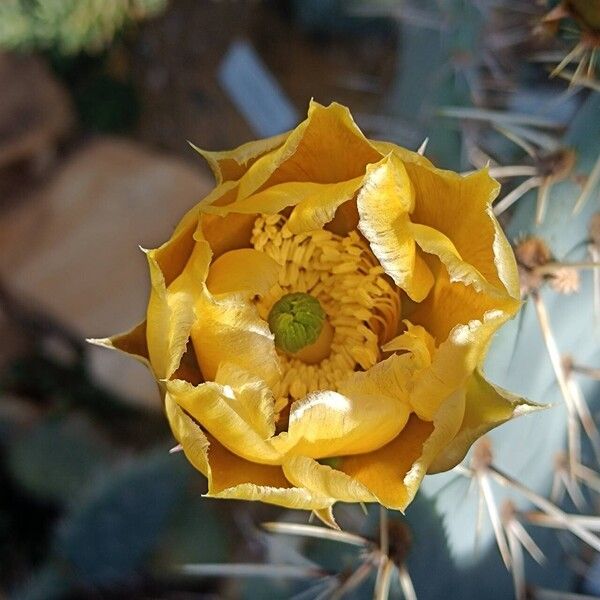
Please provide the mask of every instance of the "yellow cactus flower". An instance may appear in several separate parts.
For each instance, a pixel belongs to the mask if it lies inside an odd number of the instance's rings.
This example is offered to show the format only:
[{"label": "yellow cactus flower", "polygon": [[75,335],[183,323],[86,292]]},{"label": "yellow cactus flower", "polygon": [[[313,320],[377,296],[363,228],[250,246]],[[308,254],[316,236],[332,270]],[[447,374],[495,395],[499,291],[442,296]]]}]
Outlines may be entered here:
[{"label": "yellow cactus flower", "polygon": [[171,429],[189,460],[207,477],[209,497],[258,500],[296,509],[311,509],[330,522],[334,502],[374,502],[403,511],[412,500],[425,474],[450,469],[463,459],[470,445],[491,428],[536,407],[488,383],[480,371],[492,334],[519,310],[519,280],[513,253],[490,208],[500,186],[484,170],[465,176],[435,168],[425,157],[392,144],[367,140],[345,107],[334,103],[327,107],[312,102],[306,120],[290,133],[244,145],[229,152],[202,152],[218,181],[214,190],[185,215],[169,240],[158,248],[146,252],[152,287],[145,321],[130,332],[99,342],[145,361],[159,383]]}]

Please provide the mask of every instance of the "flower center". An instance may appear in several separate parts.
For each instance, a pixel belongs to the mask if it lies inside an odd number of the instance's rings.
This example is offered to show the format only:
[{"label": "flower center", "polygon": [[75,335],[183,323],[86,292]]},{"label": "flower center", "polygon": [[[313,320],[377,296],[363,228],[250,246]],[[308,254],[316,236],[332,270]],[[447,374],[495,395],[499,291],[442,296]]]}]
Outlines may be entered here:
[{"label": "flower center", "polygon": [[381,359],[380,345],[396,335],[400,311],[400,302],[397,289],[386,275],[364,239],[354,230],[344,237],[322,229],[293,235],[283,215],[262,215],[255,222],[251,240],[254,248],[269,255],[281,265],[279,280],[267,294],[257,299],[256,303],[260,316],[269,322],[279,356],[282,376],[275,388],[276,410],[280,411],[291,401],[301,399],[308,393],[322,389],[337,390],[342,382],[358,370],[367,370]]},{"label": "flower center", "polygon": [[268,316],[269,327],[275,338],[275,345],[285,352],[310,363],[318,363],[329,354],[331,338],[328,334],[329,328],[323,328],[326,323],[326,314],[317,298],[302,292],[297,292],[284,295],[272,307]]}]

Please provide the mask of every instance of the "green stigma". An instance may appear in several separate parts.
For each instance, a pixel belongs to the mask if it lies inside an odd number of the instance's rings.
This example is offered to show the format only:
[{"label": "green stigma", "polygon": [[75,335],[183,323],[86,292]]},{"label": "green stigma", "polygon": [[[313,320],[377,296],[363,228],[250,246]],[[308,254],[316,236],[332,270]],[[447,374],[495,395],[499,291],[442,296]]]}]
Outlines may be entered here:
[{"label": "green stigma", "polygon": [[268,318],[269,327],[275,338],[275,346],[288,353],[294,354],[306,347],[315,343],[319,337],[327,315],[317,299],[307,293],[292,293],[283,296],[271,308]]}]

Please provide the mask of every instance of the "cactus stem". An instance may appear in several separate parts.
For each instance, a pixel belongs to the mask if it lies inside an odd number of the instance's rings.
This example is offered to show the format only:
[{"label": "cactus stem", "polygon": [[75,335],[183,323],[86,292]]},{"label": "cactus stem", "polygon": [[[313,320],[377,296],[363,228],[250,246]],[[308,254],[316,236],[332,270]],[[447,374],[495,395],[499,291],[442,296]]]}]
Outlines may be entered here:
[{"label": "cactus stem", "polygon": [[543,222],[547,206],[551,184],[548,177],[543,179],[541,184],[538,189],[538,193],[537,202],[535,222],[538,226]]},{"label": "cactus stem", "polygon": [[[528,522],[537,526],[558,529],[564,529],[564,523],[560,520],[545,513],[533,511],[523,512],[522,515]],[[573,521],[593,532],[600,532],[600,517],[587,515],[573,514],[569,514],[568,517]]]},{"label": "cactus stem", "polygon": [[559,73],[569,64],[582,56],[585,52],[585,46],[581,43],[579,43],[568,53],[565,56],[554,69],[550,72],[550,78],[555,77]]},{"label": "cactus stem", "polygon": [[405,600],[417,600],[416,592],[411,578],[406,565],[402,564],[399,568],[399,580],[400,584]]},{"label": "cactus stem", "polygon": [[372,542],[358,535],[339,530],[335,530],[318,526],[294,523],[278,522],[264,522],[261,527],[272,533],[277,533],[287,535],[292,535],[330,540],[361,547],[368,547],[372,545]]},{"label": "cactus stem", "polygon": [[499,469],[493,465],[490,465],[489,470],[492,477],[504,487],[508,487],[520,493],[542,511],[550,516],[555,518],[564,524],[564,528],[570,531],[597,551],[600,551],[600,539],[594,535],[587,529],[571,519],[569,514],[565,513],[553,503],[535,492]]},{"label": "cactus stem", "polygon": [[177,568],[177,572],[182,575],[196,577],[233,577],[237,576],[254,577],[301,579],[311,579],[324,577],[327,573],[313,567],[308,567],[283,564],[239,563],[211,563],[209,564],[186,564]]},{"label": "cactus stem", "polygon": [[517,514],[515,510],[515,514],[510,522],[510,527],[512,532],[521,544],[538,564],[543,565],[547,560],[543,552],[527,532],[520,521],[516,517]]},{"label": "cactus stem", "polygon": [[[580,77],[576,82],[577,85],[600,91],[600,82],[594,78],[588,77]],[[570,82],[574,82],[575,72],[566,69],[556,75],[557,76]]]},{"label": "cactus stem", "polygon": [[[371,557],[368,557],[365,561],[361,563],[355,571],[347,578],[343,584],[335,589],[335,593],[331,594],[332,600],[338,600],[344,597],[348,593],[357,588],[371,573],[375,565],[375,564]],[[330,596],[322,596],[326,598]]]},{"label": "cactus stem", "polygon": [[[594,313],[594,318],[597,328],[600,329],[600,270],[595,269],[593,272],[593,291]],[[596,242],[588,245],[588,252],[593,262],[600,262],[600,248]]]},{"label": "cactus stem", "polygon": [[585,595],[576,593],[570,593],[563,591],[557,591],[535,587],[533,591],[535,595],[536,600],[596,600],[596,596]]},{"label": "cactus stem", "polygon": [[547,129],[561,129],[563,124],[553,119],[540,116],[535,116],[525,113],[507,112],[495,110],[454,106],[448,106],[440,109],[439,114],[446,117],[484,121],[488,121],[495,124],[500,123],[504,123],[525,125]]},{"label": "cactus stem", "polygon": [[578,214],[591,196],[594,189],[600,182],[600,155],[599,155],[593,168],[589,175],[583,188],[574,206],[573,211],[574,215]]},{"label": "cactus stem", "polygon": [[523,548],[541,565],[545,562],[546,558],[540,549],[526,531],[520,522],[516,519],[516,511],[512,502],[506,501],[503,507],[503,517],[513,565],[512,572],[516,600],[525,600],[527,596]]},{"label": "cactus stem", "polygon": [[384,557],[381,564],[382,565],[378,572],[375,585],[374,600],[388,600],[391,582],[391,577],[394,570],[394,564],[388,557]]},{"label": "cactus stem", "polygon": [[584,261],[580,262],[550,262],[534,268],[535,273],[538,275],[551,275],[564,268],[579,269],[596,269],[600,268],[600,262],[593,262]]},{"label": "cactus stem", "polygon": [[600,477],[595,471],[584,465],[578,464],[575,469],[575,475],[589,488],[598,492],[600,492]]},{"label": "cactus stem", "polygon": [[498,178],[505,178],[527,176],[534,176],[538,173],[535,167],[526,165],[513,165],[511,166],[491,167],[488,172],[491,177]]},{"label": "cactus stem", "polygon": [[504,563],[507,569],[510,570],[512,566],[511,555],[502,525],[497,506],[495,502],[495,498],[491,488],[489,475],[486,467],[486,472],[480,471],[476,474],[476,479],[479,485],[480,492],[483,496],[492,525],[496,539],[497,544]]},{"label": "cactus stem", "polygon": [[[493,457],[491,444],[489,438],[481,438],[473,447],[474,452],[471,462],[471,468],[466,468],[460,465],[454,469],[463,475],[471,478],[476,483],[478,490],[478,500],[479,506],[485,505],[489,517],[500,554],[507,570],[511,571],[511,554],[503,527],[500,515],[490,483],[489,468],[492,463]],[[478,538],[476,538],[476,547],[478,544]]]},{"label": "cactus stem", "polygon": [[543,180],[539,177],[531,177],[523,182],[498,202],[494,207],[494,213],[497,217],[503,213],[528,192],[541,184]]},{"label": "cactus stem", "polygon": [[575,364],[571,364],[571,369],[576,372],[592,379],[599,380],[600,382],[600,368],[589,367]]},{"label": "cactus stem", "polygon": [[419,147],[417,151],[418,154],[422,156],[424,156],[429,140],[429,137],[426,137]]},{"label": "cactus stem", "polygon": [[568,384],[562,359],[551,327],[547,309],[542,299],[537,290],[532,290],[530,296],[533,301],[543,339],[553,370],[567,409],[568,423],[568,434],[569,472],[572,474],[574,470],[574,465],[579,463],[578,457],[580,444],[578,434],[577,413],[574,407],[574,402],[571,396],[571,390]]},{"label": "cactus stem", "polygon": [[515,592],[515,600],[526,600],[526,585],[524,561],[524,557],[522,547],[517,537],[514,533],[512,525],[515,520],[513,516],[510,520],[504,523],[507,538],[511,557],[513,585]]},{"label": "cactus stem", "polygon": [[[563,499],[565,491],[580,511],[585,511],[586,501],[574,475],[574,468],[570,472],[566,467],[567,464],[561,452],[555,462],[555,471],[553,480],[552,491],[550,496],[551,500],[557,504],[561,503]],[[576,464],[580,464],[579,445],[577,448],[578,453],[576,457]],[[574,422],[577,426],[577,422],[574,419]],[[576,435],[579,436],[578,430]]]},{"label": "cactus stem", "polygon": [[[578,416],[583,428],[591,443],[597,462],[600,462],[600,433],[597,427],[578,383],[570,371],[566,371],[566,377]],[[600,373],[598,373],[599,377],[600,380]],[[573,372],[575,370],[572,366]]]},{"label": "cactus stem", "polygon": [[380,505],[380,549],[383,554],[387,555],[389,552],[389,529],[388,516],[387,509]]}]

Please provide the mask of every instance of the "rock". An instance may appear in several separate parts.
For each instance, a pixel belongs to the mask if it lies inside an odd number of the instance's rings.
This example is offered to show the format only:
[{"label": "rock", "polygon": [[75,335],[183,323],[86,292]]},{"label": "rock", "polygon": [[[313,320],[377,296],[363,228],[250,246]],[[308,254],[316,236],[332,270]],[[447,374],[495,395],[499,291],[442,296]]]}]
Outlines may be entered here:
[{"label": "rock", "polygon": [[0,105],[0,170],[22,160],[45,160],[45,156],[68,132],[74,121],[71,103],[67,93],[55,79],[42,61],[36,57],[16,54],[0,53],[0,89],[2,89],[2,101]]},{"label": "rock", "polygon": [[[144,317],[149,288],[146,260],[137,245],[150,248],[166,240],[184,212],[205,195],[213,183],[202,176],[200,166],[197,171],[178,160],[152,152],[134,143],[108,137],[90,142],[69,159],[39,196],[0,216],[0,237],[2,244],[0,255],[0,276],[13,293],[44,310],[85,337],[101,337],[126,330]],[[90,347],[94,373],[106,384],[130,399],[160,408],[159,400],[154,383],[144,367],[121,355],[100,348]]]}]

